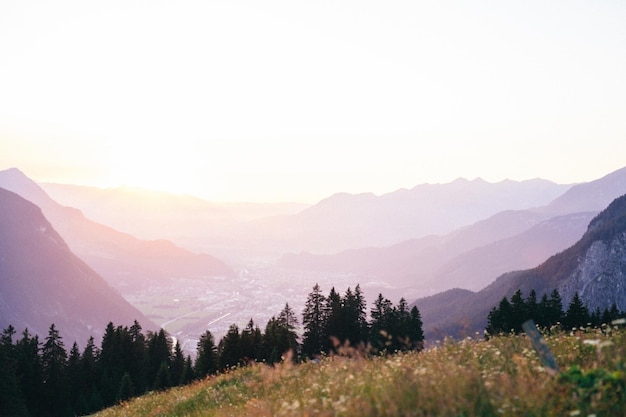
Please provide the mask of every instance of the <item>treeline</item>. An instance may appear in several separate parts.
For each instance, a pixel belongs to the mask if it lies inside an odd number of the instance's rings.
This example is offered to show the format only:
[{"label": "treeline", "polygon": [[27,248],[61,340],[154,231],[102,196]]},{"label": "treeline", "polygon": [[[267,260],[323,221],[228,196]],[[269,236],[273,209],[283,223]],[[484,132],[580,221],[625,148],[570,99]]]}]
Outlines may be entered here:
[{"label": "treeline", "polygon": [[522,324],[531,318],[539,326],[547,329],[557,326],[564,330],[589,326],[598,327],[604,324],[609,324],[614,320],[625,316],[626,312],[619,311],[615,303],[610,309],[606,308],[602,311],[598,308],[593,311],[589,311],[580,298],[577,291],[568,306],[564,311],[561,296],[555,288],[549,296],[545,293],[538,302],[535,290],[531,290],[527,298],[523,298],[522,293],[519,289],[511,296],[510,300],[505,297],[500,301],[499,305],[493,308],[488,315],[488,324],[485,330],[488,335],[493,335],[501,333],[519,333],[523,331]]},{"label": "treeline", "polygon": [[402,350],[422,350],[424,338],[420,313],[416,306],[409,310],[406,300],[402,298],[396,307],[380,293],[370,312],[371,322],[367,321],[365,300],[358,284],[353,292],[349,287],[343,297],[332,288],[327,297],[322,294],[320,287],[316,284],[308,296],[303,314],[302,354],[309,357],[332,351],[335,345],[344,345],[348,343],[355,347],[360,346],[374,352],[394,352]]},{"label": "treeline", "polygon": [[422,348],[424,339],[420,314],[416,307],[409,310],[404,298],[395,306],[380,294],[370,312],[371,322],[366,320],[366,304],[359,286],[341,296],[333,287],[327,297],[322,294],[319,286],[315,285],[308,297],[302,317],[303,337],[298,336],[298,318],[288,303],[279,314],[268,321],[263,332],[251,319],[242,331],[236,324],[231,325],[225,336],[217,344],[209,329],[202,334],[197,345],[197,356],[194,363],[189,355],[185,356],[178,341],[174,344],[164,330],[143,333],[141,325],[135,321],[131,327],[108,323],[99,348],[91,336],[82,352],[75,342],[68,352],[58,330],[52,324],[43,343],[26,329],[17,338],[15,329],[10,325],[0,336],[0,416],[58,417],[85,415],[152,390],[160,390],[182,385],[232,367],[254,362],[275,363],[281,361],[284,354],[291,350],[296,361],[331,352],[339,345],[362,346],[364,352],[390,352]]}]

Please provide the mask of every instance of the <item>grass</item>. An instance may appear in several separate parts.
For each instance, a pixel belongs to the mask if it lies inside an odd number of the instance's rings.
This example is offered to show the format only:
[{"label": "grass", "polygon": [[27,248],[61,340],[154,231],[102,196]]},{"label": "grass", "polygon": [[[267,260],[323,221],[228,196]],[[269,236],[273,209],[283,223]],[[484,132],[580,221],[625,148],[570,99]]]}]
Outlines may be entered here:
[{"label": "grass", "polygon": [[289,361],[274,367],[258,364],[242,368],[183,387],[160,393],[152,393],[98,413],[97,417],[220,416],[523,416],[626,416],[626,331],[608,328],[603,332],[598,329],[588,329],[568,334],[559,333],[547,336],[547,342],[560,367],[560,373],[553,377],[542,366],[525,335],[495,337],[488,341],[467,339],[459,342],[446,341],[420,353],[408,353],[383,357],[367,358],[357,352],[348,350],[346,356],[335,356],[294,366]]}]

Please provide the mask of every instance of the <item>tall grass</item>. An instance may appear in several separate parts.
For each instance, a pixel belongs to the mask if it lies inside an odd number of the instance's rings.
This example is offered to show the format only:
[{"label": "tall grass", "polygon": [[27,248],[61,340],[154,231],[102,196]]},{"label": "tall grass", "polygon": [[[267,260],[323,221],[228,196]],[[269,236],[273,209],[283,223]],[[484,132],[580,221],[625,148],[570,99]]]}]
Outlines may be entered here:
[{"label": "tall grass", "polygon": [[97,417],[218,416],[502,416],[626,416],[626,331],[606,328],[584,330],[568,334],[559,333],[547,336],[547,342],[562,370],[555,378],[546,372],[525,335],[493,337],[489,341],[468,339],[458,342],[446,341],[422,352],[370,358],[351,350],[350,355],[326,357],[320,361],[294,365],[287,361],[274,367],[258,364],[234,370],[222,375],[162,393],[153,393],[100,412]]}]

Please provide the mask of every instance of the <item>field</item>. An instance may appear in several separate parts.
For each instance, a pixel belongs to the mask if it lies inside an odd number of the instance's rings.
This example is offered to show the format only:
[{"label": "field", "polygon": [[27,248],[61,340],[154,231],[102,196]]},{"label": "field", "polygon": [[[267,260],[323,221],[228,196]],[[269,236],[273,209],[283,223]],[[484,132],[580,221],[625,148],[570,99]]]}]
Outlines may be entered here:
[{"label": "field", "polygon": [[527,416],[626,416],[626,330],[608,327],[601,329],[585,329],[565,334],[561,332],[547,335],[546,340],[560,368],[556,375],[546,370],[525,335],[493,337],[489,340],[469,339],[438,343],[423,352],[370,357],[348,347],[342,354],[294,366],[289,360],[275,367],[257,364],[237,369],[184,387],[147,395],[98,413],[96,417],[219,416]]}]

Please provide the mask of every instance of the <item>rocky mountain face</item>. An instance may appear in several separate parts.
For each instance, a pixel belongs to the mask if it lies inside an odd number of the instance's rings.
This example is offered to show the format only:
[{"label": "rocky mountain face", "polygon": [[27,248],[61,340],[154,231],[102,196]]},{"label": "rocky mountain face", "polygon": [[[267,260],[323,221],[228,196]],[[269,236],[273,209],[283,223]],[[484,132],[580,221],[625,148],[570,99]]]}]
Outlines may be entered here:
[{"label": "rocky mountain face", "polygon": [[79,210],[62,206],[48,196],[43,189],[16,168],[0,172],[0,186],[16,193],[40,207],[45,215],[63,237],[73,251],[112,285],[126,294],[155,285],[163,285],[174,278],[187,277],[199,278],[221,276],[229,277],[234,274],[230,267],[220,260],[207,254],[196,254],[177,246],[167,240],[142,240],[87,219]]},{"label": "rocky mountain face", "polygon": [[[526,296],[533,288],[540,297],[556,288],[561,295],[564,305],[567,306],[576,291],[584,303],[592,309],[610,307],[614,302],[622,311],[626,306],[626,195],[616,199],[591,221],[583,237],[567,249],[551,257],[536,268],[503,274],[494,282],[479,292],[464,291],[460,292],[454,290],[417,300],[416,304],[421,311],[427,333],[434,337],[439,333],[459,336],[483,330],[486,325],[487,315],[490,309],[504,297],[509,297],[519,288]],[[442,313],[440,304],[455,305],[452,309]]]},{"label": "rocky mountain face", "polygon": [[38,207],[14,193],[0,188],[0,327],[3,329],[12,324],[19,333],[25,328],[45,338],[50,325],[54,323],[70,347],[73,340],[83,345],[91,335],[99,340],[108,322],[112,321],[118,325],[130,325],[137,319],[146,330],[158,329],[156,325],[131,305],[98,274],[70,251],[69,247],[44,216]]}]

